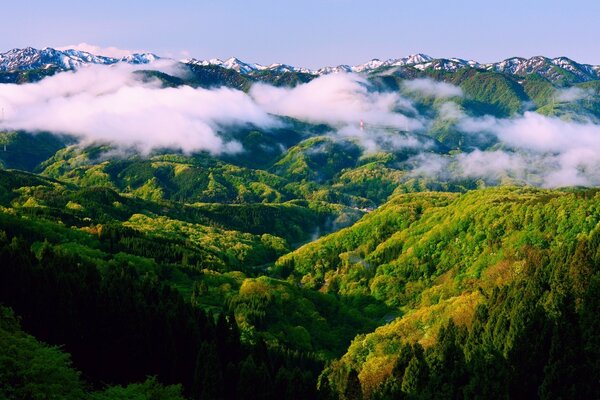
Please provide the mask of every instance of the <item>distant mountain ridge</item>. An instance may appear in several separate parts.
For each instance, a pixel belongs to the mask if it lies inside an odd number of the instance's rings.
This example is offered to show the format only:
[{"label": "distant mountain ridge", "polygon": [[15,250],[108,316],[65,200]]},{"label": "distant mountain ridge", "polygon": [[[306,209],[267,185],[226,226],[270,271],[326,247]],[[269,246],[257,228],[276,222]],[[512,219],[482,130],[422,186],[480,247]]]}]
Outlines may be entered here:
[{"label": "distant mountain ridge", "polygon": [[[480,63],[476,61],[457,58],[436,58],[420,53],[405,57],[385,60],[373,59],[365,63],[353,66],[343,65],[323,67],[315,70],[278,63],[267,65],[246,62],[234,57],[224,60],[217,59],[201,60],[191,58],[180,60],[184,64],[200,66],[216,66],[234,71],[243,75],[259,74],[264,71],[318,75],[343,72],[366,73],[384,73],[395,68],[412,68],[423,71],[428,70],[454,72],[461,69],[472,68],[520,76],[538,74],[552,81],[558,81],[567,74],[576,81],[583,82],[600,79],[600,66],[580,63],[566,57],[549,58],[540,56],[530,58],[514,57],[493,63]],[[160,59],[167,59],[151,53],[136,53],[120,58],[107,57],[77,50],[58,50],[51,48],[37,49],[29,47],[22,49],[13,49],[0,55],[0,72],[9,72],[51,68],[71,70],[92,64],[112,65],[121,62],[131,64],[149,64]]]},{"label": "distant mountain ridge", "polygon": [[117,58],[95,55],[88,52],[75,50],[71,49],[67,50],[58,50],[51,48],[45,48],[40,50],[30,47],[22,49],[13,49],[7,52],[0,54],[0,71],[7,72],[41,69],[53,67],[65,70],[72,70],[86,65],[95,64],[109,65],[121,62],[132,64],[148,64],[161,58],[151,53],[135,53],[121,58]]}]

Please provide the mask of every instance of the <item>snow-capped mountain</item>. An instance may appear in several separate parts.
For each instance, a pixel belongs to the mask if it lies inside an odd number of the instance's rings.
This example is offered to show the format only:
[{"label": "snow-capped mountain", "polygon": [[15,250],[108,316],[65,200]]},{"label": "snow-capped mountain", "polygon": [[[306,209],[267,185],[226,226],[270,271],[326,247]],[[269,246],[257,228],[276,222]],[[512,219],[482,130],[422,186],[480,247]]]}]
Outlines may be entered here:
[{"label": "snow-capped mountain", "polygon": [[393,66],[405,66],[414,65],[431,61],[432,57],[422,54],[415,54],[407,57],[396,59],[391,59],[384,61],[374,59],[364,64],[353,66],[346,65],[328,66],[315,70],[277,63],[266,66],[255,63],[247,63],[233,57],[223,61],[219,59],[202,60],[192,59],[185,59],[180,61],[187,64],[208,66],[213,65],[234,70],[243,74],[249,74],[256,71],[264,71],[305,73],[319,75],[344,72],[354,72],[356,73],[369,72],[378,68]]},{"label": "snow-capped mountain", "polygon": [[123,62],[133,64],[145,64],[150,63],[159,59],[159,57],[151,53],[133,54],[120,59],[96,55],[87,52],[75,50],[65,50],[61,51],[51,48],[45,48],[40,50],[30,47],[23,49],[14,49],[4,53],[0,54],[0,71],[10,71],[29,70],[47,68],[53,67],[65,70],[72,70],[86,65],[95,64],[99,64],[108,65]]},{"label": "snow-capped mountain", "polygon": [[234,57],[232,57],[224,61],[217,58],[208,60],[186,59],[180,61],[183,63],[193,65],[207,66],[211,65],[234,70],[242,74],[248,74],[257,71],[269,70],[276,72],[284,72],[307,73],[315,74],[315,72],[305,68],[299,68],[284,64],[277,63],[266,66],[255,63],[246,63]]},{"label": "snow-capped mountain", "polygon": [[290,72],[301,73],[314,74],[314,71],[306,68],[296,67],[290,65],[278,63],[275,63],[268,66],[262,66],[257,64],[258,70],[266,70],[278,72]]},{"label": "snow-capped mountain", "polygon": [[359,73],[374,70],[383,66],[386,64],[386,61],[382,61],[378,59],[373,59],[363,64],[358,65],[353,67],[347,67],[354,72]]},{"label": "snow-capped mountain", "polygon": [[449,71],[453,72],[459,69],[471,67],[474,68],[479,68],[482,66],[480,64],[474,61],[469,61],[457,58],[452,58],[450,59],[433,59],[429,61],[421,63],[415,64],[414,63],[413,67],[420,70],[424,70],[429,69],[439,71]]},{"label": "snow-capped mountain", "polygon": [[117,60],[117,62],[122,62],[130,64],[149,64],[158,60],[162,58],[152,53],[134,53],[123,57]]},{"label": "snow-capped mountain", "polygon": [[188,59],[181,60],[182,63],[193,65],[207,66],[212,65],[234,70],[242,74],[247,74],[255,70],[260,69],[261,66],[257,64],[251,64],[243,62],[235,57],[232,57],[224,61],[215,58],[215,59],[206,60]]},{"label": "snow-capped mountain", "polygon": [[[203,66],[215,66],[233,70],[245,76],[269,71],[277,73],[301,73],[319,75],[346,72],[366,74],[374,73],[391,74],[400,69],[432,70],[453,72],[465,68],[473,68],[520,76],[536,73],[552,81],[558,81],[568,76],[577,81],[587,81],[600,79],[600,66],[581,64],[565,57],[551,58],[539,56],[530,58],[514,57],[499,62],[482,64],[475,61],[456,58],[435,58],[420,53],[405,57],[385,60],[373,59],[363,64],[352,66],[348,65],[328,66],[314,70],[278,63],[267,65],[246,62],[234,57],[223,61],[219,59],[200,60],[191,58],[179,61],[185,64]],[[16,49],[0,54],[0,72],[55,68],[62,70],[70,70],[93,64],[112,65],[120,62],[132,64],[149,64],[161,58],[152,53],[132,54],[119,59],[76,50],[66,50],[60,51],[52,48],[36,49],[29,47],[24,49]]]},{"label": "snow-capped mountain", "polygon": [[482,66],[486,69],[510,74],[523,76],[528,74],[537,73],[551,80],[555,80],[560,79],[564,71],[574,74],[578,78],[583,81],[594,79],[598,79],[600,70],[598,66],[594,66],[585,64],[580,64],[566,57],[560,57],[551,59],[541,56],[537,56],[529,59],[518,57],[510,58],[498,63],[488,64]]}]

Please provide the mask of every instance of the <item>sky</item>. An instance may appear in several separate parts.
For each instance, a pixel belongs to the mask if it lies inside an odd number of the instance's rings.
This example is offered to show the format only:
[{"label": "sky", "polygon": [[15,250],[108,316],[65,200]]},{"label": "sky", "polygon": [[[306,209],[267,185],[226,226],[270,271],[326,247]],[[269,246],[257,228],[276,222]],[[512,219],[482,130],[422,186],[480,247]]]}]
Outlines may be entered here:
[{"label": "sky", "polygon": [[3,2],[0,29],[0,51],[29,46],[38,47],[59,47],[85,42],[96,46],[151,51],[159,55],[180,58],[194,57],[200,59],[237,57],[245,61],[266,64],[277,62],[312,68],[330,65],[363,63],[373,58],[388,59],[416,53],[424,53],[434,57],[457,57],[485,62],[497,61],[514,56],[566,56],[583,63],[600,64],[600,25],[596,22],[600,14],[600,2],[596,0],[536,0],[472,1],[424,0],[416,1],[384,0],[359,1],[351,0],[309,0],[289,2],[282,0],[233,1],[229,0],[192,1],[188,0],[113,0],[91,1],[55,0],[51,1],[32,0],[25,2]]}]

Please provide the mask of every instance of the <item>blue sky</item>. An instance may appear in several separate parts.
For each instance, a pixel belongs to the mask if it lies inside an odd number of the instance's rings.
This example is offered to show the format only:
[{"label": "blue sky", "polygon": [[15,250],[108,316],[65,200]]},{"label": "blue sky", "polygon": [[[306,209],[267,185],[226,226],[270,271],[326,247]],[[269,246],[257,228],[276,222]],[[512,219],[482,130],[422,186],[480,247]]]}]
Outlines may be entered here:
[{"label": "blue sky", "polygon": [[3,2],[0,30],[0,50],[29,46],[37,47],[56,46],[85,42],[104,47],[111,46],[129,49],[146,49],[161,55],[182,57],[188,54],[196,58],[207,58],[236,56],[246,61],[264,63],[280,62],[309,67],[343,64],[358,64],[373,58],[395,58],[418,52],[437,57],[460,57],[485,62],[496,61],[512,56],[568,56],[580,62],[600,64],[600,2],[596,0],[547,1],[533,0],[474,1],[328,0],[280,1],[266,0],[244,1],[218,0],[199,1],[115,0],[90,1],[56,0],[51,1]]}]

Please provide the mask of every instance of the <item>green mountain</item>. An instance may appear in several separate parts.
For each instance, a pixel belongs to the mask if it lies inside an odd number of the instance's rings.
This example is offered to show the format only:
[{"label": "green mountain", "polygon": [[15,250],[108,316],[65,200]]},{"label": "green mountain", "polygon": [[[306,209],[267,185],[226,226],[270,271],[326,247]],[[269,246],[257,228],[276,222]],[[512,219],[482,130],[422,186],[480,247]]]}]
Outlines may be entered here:
[{"label": "green mountain", "polygon": [[13,168],[28,171],[33,171],[43,162],[50,158],[58,151],[74,140],[71,138],[61,137],[47,133],[40,133],[34,134],[22,132],[0,132],[0,165],[4,168]]},{"label": "green mountain", "polygon": [[[473,394],[496,389],[477,387],[478,374],[497,373],[477,370],[478,357],[497,357],[494,367],[506,369],[504,378],[496,377],[493,384],[510,389],[505,394],[515,397],[525,393],[535,396],[550,380],[562,390],[571,390],[569,381],[546,375],[553,360],[547,352],[564,324],[573,324],[565,329],[586,330],[588,302],[594,302],[598,272],[593,260],[580,257],[596,257],[599,216],[597,210],[598,195],[596,190],[558,191],[505,188],[470,192],[461,196],[442,193],[399,195],[352,226],[307,245],[279,259],[275,267],[307,286],[344,296],[371,296],[396,309],[398,317],[370,334],[358,336],[345,355],[326,370],[324,378],[338,393],[344,393],[349,383],[349,371],[356,370],[363,390],[368,396],[397,396],[407,392],[402,379],[411,357],[403,361],[402,346],[420,346],[432,375],[420,385],[433,393],[424,396],[436,396],[436,352],[442,351],[440,341],[450,321],[463,328],[466,342],[459,343],[463,366],[462,377],[451,390]],[[595,360],[594,335],[587,337],[579,332],[577,350],[584,360]],[[523,350],[531,340],[547,341],[547,349],[537,349],[539,360],[521,360]],[[518,383],[532,373],[538,379],[523,389]],[[547,330],[534,333],[533,323],[543,323]],[[529,312],[535,312],[540,321],[529,321]],[[583,365],[578,373],[590,373]],[[564,322],[565,312],[572,320]]]}]

